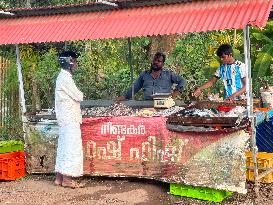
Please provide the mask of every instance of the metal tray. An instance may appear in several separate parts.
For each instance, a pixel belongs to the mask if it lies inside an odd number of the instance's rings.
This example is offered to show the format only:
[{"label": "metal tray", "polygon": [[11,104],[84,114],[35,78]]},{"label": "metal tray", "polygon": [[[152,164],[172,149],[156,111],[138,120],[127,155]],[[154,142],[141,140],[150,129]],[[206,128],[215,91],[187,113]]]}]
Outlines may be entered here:
[{"label": "metal tray", "polygon": [[166,126],[168,130],[176,132],[192,132],[200,134],[203,133],[211,133],[215,134],[230,133],[239,130],[243,130],[247,128],[248,127],[248,123],[244,124],[242,123],[239,125],[235,127],[229,127],[221,128],[205,127],[187,126],[171,124],[167,123]]},{"label": "metal tray", "polygon": [[[234,102],[236,103],[231,103],[223,101],[224,102],[209,101],[205,100],[207,101],[196,101],[190,102],[190,101],[186,104],[188,104],[187,109],[196,108],[201,109],[199,108],[206,109],[212,108],[216,109],[219,106],[246,106],[247,104],[248,103],[244,100]],[[261,107],[261,103],[260,99],[253,99],[253,106],[254,108],[259,107]]]},{"label": "metal tray", "polygon": [[218,126],[225,127],[231,127],[236,126],[236,121],[239,119],[236,117],[195,117],[189,117],[173,116],[169,116],[167,122],[168,123],[181,125],[200,126],[205,126],[214,127]]}]

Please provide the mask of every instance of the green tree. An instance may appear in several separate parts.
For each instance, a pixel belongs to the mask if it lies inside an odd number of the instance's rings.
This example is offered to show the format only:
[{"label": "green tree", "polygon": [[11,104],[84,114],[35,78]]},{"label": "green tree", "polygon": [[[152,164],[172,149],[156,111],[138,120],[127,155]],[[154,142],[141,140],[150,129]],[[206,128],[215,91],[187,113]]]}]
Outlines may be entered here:
[{"label": "green tree", "polygon": [[264,29],[254,28],[252,29],[251,36],[252,48],[251,57],[253,66],[252,67],[254,90],[257,93],[259,93],[259,88],[261,87],[261,83],[264,81],[269,81],[269,84],[273,85],[273,76],[272,78],[273,71],[272,67],[273,61],[273,21],[269,21]]},{"label": "green tree", "polygon": [[[113,99],[118,96],[131,85],[130,69],[128,51],[128,43],[127,39],[117,39],[113,40],[104,40],[81,42],[75,42],[68,46],[73,47],[81,52],[81,56],[79,59],[80,68],[76,74],[75,77],[77,83],[86,96],[86,99]],[[140,72],[149,68],[149,58],[145,49],[150,42],[148,38],[136,38],[132,40],[132,60],[131,62],[134,69],[134,79],[138,76]]]},{"label": "green tree", "polygon": [[189,100],[191,98],[191,94],[195,88],[197,84],[202,84],[206,79],[205,70],[209,67],[207,59],[208,47],[207,41],[210,34],[204,33],[190,33],[192,34],[183,35],[176,43],[176,47],[171,55],[168,59],[166,63],[170,67],[185,78],[187,80],[188,86],[183,94],[182,98],[185,100]]},{"label": "green tree", "polygon": [[57,52],[56,48],[52,47],[40,54],[41,55],[40,60],[37,65],[36,68],[37,84],[38,86],[40,103],[42,108],[46,108],[53,107],[54,105],[54,95],[55,89],[54,91],[55,86],[55,82],[58,74],[60,70],[59,64],[57,56]]}]

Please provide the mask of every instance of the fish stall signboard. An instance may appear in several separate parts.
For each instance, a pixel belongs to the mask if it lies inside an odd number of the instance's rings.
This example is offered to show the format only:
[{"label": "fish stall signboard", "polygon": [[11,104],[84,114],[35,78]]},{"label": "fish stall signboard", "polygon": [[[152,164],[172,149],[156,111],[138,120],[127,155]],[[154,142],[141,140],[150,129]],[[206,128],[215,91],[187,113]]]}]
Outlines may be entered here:
[{"label": "fish stall signboard", "polygon": [[[81,126],[84,156],[84,174],[88,175],[107,176],[120,176],[150,178],[172,183],[183,183],[191,185],[208,187],[244,193],[246,192],[245,185],[246,177],[245,150],[249,136],[244,130],[240,130],[229,132],[220,131],[212,132],[174,132],[166,129],[166,117],[138,117],[121,116],[115,117],[84,118]],[[28,125],[28,133],[27,152],[28,150],[27,168],[29,172],[54,172],[54,167],[56,148],[57,144],[58,127],[56,123],[43,123],[39,122]]]}]

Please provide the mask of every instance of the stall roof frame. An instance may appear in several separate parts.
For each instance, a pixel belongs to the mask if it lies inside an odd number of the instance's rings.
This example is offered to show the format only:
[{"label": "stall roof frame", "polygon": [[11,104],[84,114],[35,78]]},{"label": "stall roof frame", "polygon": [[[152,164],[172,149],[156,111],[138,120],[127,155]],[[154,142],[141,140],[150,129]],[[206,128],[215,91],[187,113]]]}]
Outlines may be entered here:
[{"label": "stall roof frame", "polygon": [[120,6],[116,7],[99,3],[80,5],[69,5],[61,7],[15,9],[6,11],[16,15],[5,15],[0,18],[0,44],[15,44],[70,41],[83,40],[114,39],[121,38],[179,34],[195,32],[204,32],[216,30],[233,29],[243,29],[247,25],[261,27],[265,27],[273,2],[273,0],[227,0],[223,1],[215,0],[209,0],[205,1],[199,0],[184,0],[180,1],[176,0],[165,1],[153,0],[120,0],[115,2]]}]

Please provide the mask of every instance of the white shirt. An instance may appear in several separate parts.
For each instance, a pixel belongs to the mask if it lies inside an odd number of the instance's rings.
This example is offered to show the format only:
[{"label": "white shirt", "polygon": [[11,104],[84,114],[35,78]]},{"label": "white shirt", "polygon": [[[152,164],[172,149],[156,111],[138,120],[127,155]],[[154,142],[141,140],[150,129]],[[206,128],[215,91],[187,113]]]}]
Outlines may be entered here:
[{"label": "white shirt", "polygon": [[60,126],[66,125],[72,123],[80,123],[82,122],[82,118],[80,106],[80,103],[83,99],[83,94],[76,86],[71,74],[67,71],[63,69],[62,69],[58,76],[56,81],[55,96],[55,109],[57,121]]}]

